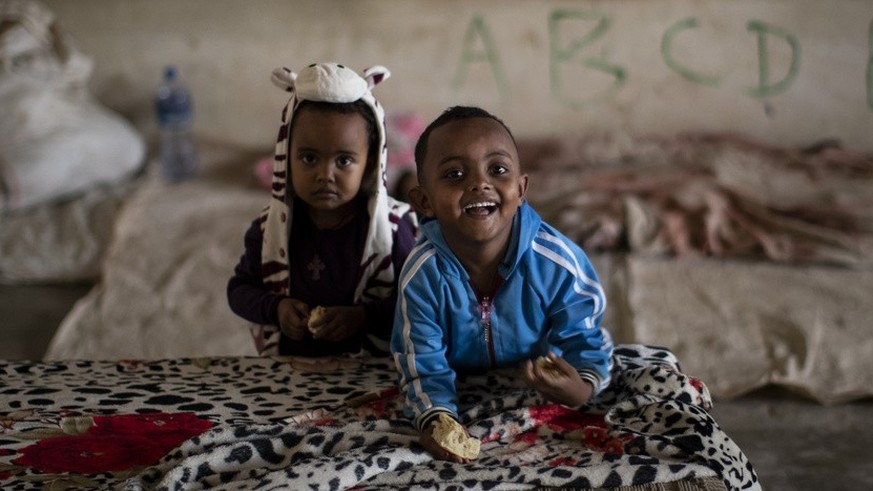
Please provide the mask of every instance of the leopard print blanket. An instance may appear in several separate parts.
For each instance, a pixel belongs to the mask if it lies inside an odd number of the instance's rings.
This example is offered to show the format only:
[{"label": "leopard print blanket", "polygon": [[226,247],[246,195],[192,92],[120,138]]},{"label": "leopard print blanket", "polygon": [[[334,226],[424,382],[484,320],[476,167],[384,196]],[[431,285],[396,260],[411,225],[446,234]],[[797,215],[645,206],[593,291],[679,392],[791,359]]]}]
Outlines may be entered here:
[{"label": "leopard print blanket", "polygon": [[460,400],[465,408],[461,415],[472,436],[483,440],[482,456],[470,466],[434,461],[416,445],[417,434],[402,417],[400,396],[389,388],[364,403],[317,409],[291,418],[283,425],[223,427],[190,440],[159,464],[126,483],[125,489],[177,489],[182,486],[234,489],[279,488],[292,481],[298,489],[380,489],[387,487],[419,486],[430,489],[477,489],[543,487],[616,487],[716,473],[732,489],[753,489],[756,475],[738,447],[723,433],[705,409],[712,403],[704,386],[678,371],[678,365],[669,352],[638,347],[618,349],[616,383],[583,414],[545,403],[532,392],[519,387],[511,372],[461,380]]},{"label": "leopard print blanket", "polygon": [[[433,460],[417,443],[417,433],[402,414],[402,400],[394,385],[395,375],[389,359],[226,358],[145,362],[58,362],[34,364],[2,362],[8,387],[17,389],[0,391],[0,404],[14,411],[0,414],[0,421],[10,429],[0,441],[0,488],[44,489],[49,485],[80,489],[166,490],[199,489],[301,489],[326,490],[425,489],[442,490],[614,488],[715,478],[731,490],[760,490],[752,464],[707,412],[712,402],[705,384],[682,373],[675,357],[668,350],[640,345],[618,345],[615,352],[613,383],[581,412],[548,403],[522,384],[516,371],[499,371],[458,380],[461,416],[470,433],[482,441],[480,458],[465,465]],[[35,434],[50,442],[48,427],[57,425],[67,437],[77,424],[91,433],[108,426],[100,417],[112,414],[144,415],[178,437],[181,444],[144,459],[146,441],[139,449],[141,464],[109,472],[80,470],[81,475],[23,467],[34,460]],[[90,377],[76,379],[63,372],[85,368]],[[39,388],[24,389],[23,379],[38,381]]]}]

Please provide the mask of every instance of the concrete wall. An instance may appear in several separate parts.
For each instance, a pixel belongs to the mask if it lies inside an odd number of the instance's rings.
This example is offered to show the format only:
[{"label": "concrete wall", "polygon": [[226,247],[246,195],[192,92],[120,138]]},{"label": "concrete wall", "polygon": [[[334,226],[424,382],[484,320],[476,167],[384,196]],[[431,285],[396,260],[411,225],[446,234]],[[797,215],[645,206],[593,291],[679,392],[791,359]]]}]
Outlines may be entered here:
[{"label": "concrete wall", "polygon": [[429,119],[451,104],[476,103],[496,112],[521,136],[618,128],[637,133],[694,130],[735,130],[778,144],[803,145],[824,138],[837,138],[852,147],[873,151],[873,0],[501,0],[316,0],[46,0],[62,26],[96,63],[90,87],[102,102],[126,116],[149,135],[154,131],[151,96],[166,63],[177,64],[197,98],[197,132],[247,145],[271,147],[285,94],[272,86],[268,75],[275,66],[301,67],[313,61],[338,61],[359,70],[377,63],[392,70],[392,78],[377,88],[377,95],[389,110],[414,110]]}]

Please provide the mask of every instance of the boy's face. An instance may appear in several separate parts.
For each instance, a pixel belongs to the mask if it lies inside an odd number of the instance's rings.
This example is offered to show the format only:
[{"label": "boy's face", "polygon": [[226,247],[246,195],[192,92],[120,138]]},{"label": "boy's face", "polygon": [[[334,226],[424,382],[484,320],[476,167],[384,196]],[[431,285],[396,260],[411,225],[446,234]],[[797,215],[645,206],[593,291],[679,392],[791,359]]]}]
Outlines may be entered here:
[{"label": "boy's face", "polygon": [[309,206],[311,215],[318,225],[322,227],[334,225],[333,219],[340,220],[348,216],[357,205],[356,201],[366,169],[369,148],[367,126],[363,117],[358,114],[340,114],[315,110],[304,106],[296,113],[289,153],[291,180],[295,194]]},{"label": "boy's face", "polygon": [[438,220],[444,236],[449,244],[457,251],[457,247],[472,246],[484,247],[492,245],[501,249],[508,242],[513,218],[525,195],[527,187],[527,175],[521,174],[517,151],[510,136],[500,123],[489,118],[477,117],[451,122],[437,128],[430,134],[419,187],[409,195],[419,211]]}]

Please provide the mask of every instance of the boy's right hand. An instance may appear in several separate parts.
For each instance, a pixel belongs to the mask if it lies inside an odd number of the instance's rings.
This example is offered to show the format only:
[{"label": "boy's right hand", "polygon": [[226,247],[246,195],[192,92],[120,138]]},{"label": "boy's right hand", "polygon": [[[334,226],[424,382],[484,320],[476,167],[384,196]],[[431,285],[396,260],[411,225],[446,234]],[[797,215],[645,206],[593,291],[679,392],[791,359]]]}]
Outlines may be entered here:
[{"label": "boy's right hand", "polygon": [[303,302],[293,298],[283,298],[278,305],[278,312],[279,326],[282,332],[288,337],[293,340],[298,341],[303,339],[305,335],[307,327],[307,322],[310,312],[309,306]]},{"label": "boy's right hand", "polygon": [[463,464],[468,463],[469,459],[463,458],[449,451],[440,445],[433,437],[435,422],[433,422],[421,432],[419,440],[420,445],[437,460],[445,460]]}]

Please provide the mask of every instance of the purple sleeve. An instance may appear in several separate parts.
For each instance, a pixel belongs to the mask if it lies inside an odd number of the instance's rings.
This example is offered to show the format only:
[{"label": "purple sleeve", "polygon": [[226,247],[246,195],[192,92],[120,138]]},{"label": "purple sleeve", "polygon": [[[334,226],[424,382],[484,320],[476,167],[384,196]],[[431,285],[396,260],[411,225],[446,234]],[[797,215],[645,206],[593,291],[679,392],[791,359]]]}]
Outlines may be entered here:
[{"label": "purple sleeve", "polygon": [[262,234],[259,219],[255,219],[246,233],[244,241],[245,250],[234,270],[234,272],[227,285],[227,294],[229,306],[234,313],[247,320],[257,324],[278,325],[277,305],[282,298],[268,291],[263,287],[263,280],[260,273],[261,267],[261,258]]}]

